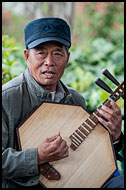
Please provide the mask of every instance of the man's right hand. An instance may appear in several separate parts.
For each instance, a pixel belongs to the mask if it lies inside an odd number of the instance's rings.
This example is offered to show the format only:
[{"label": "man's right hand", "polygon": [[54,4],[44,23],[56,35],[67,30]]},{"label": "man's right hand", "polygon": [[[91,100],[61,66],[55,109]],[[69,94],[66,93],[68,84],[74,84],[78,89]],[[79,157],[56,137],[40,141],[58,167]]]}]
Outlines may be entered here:
[{"label": "man's right hand", "polygon": [[60,133],[58,133],[55,135],[45,139],[38,147],[38,163],[39,165],[45,163],[45,162],[56,161],[64,158],[69,156],[68,145],[67,146],[66,141],[64,141],[60,135]]}]

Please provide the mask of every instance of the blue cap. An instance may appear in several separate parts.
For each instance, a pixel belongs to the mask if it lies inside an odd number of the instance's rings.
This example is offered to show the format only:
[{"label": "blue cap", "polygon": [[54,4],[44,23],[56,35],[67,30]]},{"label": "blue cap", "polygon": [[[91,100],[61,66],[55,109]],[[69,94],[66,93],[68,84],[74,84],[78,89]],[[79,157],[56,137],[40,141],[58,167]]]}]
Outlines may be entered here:
[{"label": "blue cap", "polygon": [[42,18],[34,20],[27,24],[24,30],[25,36],[25,42],[26,48],[33,48],[38,45],[45,42],[52,41],[56,41],[61,43],[68,47],[72,46],[71,45],[71,39],[70,28],[66,21],[60,18],[50,17],[52,18]]}]

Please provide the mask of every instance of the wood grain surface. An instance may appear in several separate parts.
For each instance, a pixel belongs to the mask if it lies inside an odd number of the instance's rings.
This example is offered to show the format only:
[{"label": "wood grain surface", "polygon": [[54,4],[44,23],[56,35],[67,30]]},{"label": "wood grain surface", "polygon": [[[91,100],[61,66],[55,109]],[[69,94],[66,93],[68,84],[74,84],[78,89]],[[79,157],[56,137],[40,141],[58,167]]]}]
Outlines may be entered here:
[{"label": "wood grain surface", "polygon": [[[109,133],[104,127],[99,124],[97,125],[78,148],[74,152],[70,147],[69,150],[69,157],[63,159],[52,163],[54,168],[58,170],[61,175],[61,179],[58,181],[52,180],[48,180],[42,175],[40,175],[40,180],[46,187],[51,188],[71,188],[69,187],[78,188],[97,188],[101,187],[110,176],[115,172],[117,168],[114,155]],[[44,103],[19,127],[18,130],[19,140],[21,144],[21,149],[32,148],[37,147],[44,139],[53,135],[57,132],[60,132],[62,138],[66,140],[69,147],[71,145],[70,135],[89,117],[89,114],[79,106],[66,105],[62,104],[48,103]]]}]

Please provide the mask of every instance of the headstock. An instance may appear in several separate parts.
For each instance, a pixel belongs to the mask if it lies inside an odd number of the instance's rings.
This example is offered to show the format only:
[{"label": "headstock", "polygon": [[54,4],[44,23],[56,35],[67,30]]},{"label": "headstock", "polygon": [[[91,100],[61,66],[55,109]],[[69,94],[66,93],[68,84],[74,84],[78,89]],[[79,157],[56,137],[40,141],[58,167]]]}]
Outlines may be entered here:
[{"label": "headstock", "polygon": [[119,87],[114,91],[103,81],[99,78],[97,77],[96,76],[95,83],[106,91],[110,93],[112,95],[109,97],[115,101],[117,101],[121,96],[124,100],[124,82],[121,83],[121,85],[113,75],[112,77],[112,74],[106,69],[105,68],[102,72],[104,75],[116,85]]}]

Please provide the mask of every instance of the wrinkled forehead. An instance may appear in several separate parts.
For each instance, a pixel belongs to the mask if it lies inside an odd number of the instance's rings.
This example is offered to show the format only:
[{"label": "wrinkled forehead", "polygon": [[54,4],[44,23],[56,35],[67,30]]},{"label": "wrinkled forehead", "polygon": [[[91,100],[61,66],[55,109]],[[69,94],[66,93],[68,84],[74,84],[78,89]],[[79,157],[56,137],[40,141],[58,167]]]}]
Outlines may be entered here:
[{"label": "wrinkled forehead", "polygon": [[61,50],[66,49],[65,47],[66,46],[62,44],[62,43],[54,41],[49,41],[51,42],[46,42],[42,43],[35,47],[33,48],[37,50],[41,49],[54,48]]}]

